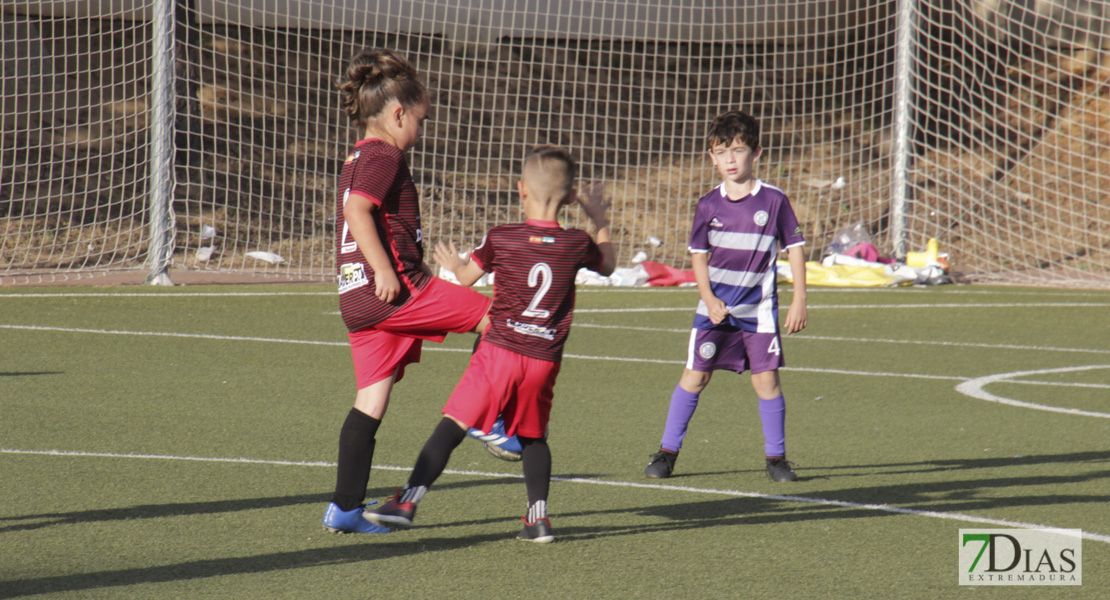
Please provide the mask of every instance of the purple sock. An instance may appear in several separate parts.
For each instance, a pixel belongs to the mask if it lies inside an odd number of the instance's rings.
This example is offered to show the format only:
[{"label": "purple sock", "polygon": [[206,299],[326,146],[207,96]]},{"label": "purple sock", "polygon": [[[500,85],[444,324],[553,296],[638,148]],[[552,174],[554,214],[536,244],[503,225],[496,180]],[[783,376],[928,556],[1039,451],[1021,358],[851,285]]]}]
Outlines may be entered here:
[{"label": "purple sock", "polygon": [[664,432],[661,441],[661,448],[677,453],[681,447],[690,421],[696,408],[700,394],[686,391],[680,385],[676,385],[671,398]]},{"label": "purple sock", "polygon": [[785,405],[784,398],[781,394],[773,399],[759,399],[759,409],[765,441],[765,452],[767,457],[785,457]]}]

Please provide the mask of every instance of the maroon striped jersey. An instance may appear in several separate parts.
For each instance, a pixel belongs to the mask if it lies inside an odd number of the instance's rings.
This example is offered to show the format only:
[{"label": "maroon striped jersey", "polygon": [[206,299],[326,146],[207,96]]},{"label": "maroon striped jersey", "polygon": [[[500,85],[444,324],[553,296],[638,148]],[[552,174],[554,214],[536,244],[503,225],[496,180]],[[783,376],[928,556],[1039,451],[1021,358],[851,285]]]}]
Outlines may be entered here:
[{"label": "maroon striped jersey", "polygon": [[583,267],[597,270],[602,258],[599,247],[584,230],[564,229],[554,222],[530,220],[524,223],[497,226],[490,230],[481,244],[472,254],[471,259],[485,271],[494,273],[494,297],[489,313],[491,323],[483,336],[484,341],[528,357],[555,362],[560,361],[571,323],[575,299],[575,280],[578,270]]},{"label": "maroon striped jersey", "polygon": [[[357,331],[380,323],[406,303],[416,290],[423,289],[431,278],[421,269],[424,255],[418,194],[403,154],[398,148],[378,139],[365,139],[358,142],[340,171],[336,225],[337,233],[336,247],[338,287],[342,317],[349,331]],[[372,215],[379,238],[402,284],[401,292],[391,303],[385,303],[376,297],[374,273],[348,229],[343,211],[344,206],[351,193],[357,193],[367,197],[377,206]]]}]

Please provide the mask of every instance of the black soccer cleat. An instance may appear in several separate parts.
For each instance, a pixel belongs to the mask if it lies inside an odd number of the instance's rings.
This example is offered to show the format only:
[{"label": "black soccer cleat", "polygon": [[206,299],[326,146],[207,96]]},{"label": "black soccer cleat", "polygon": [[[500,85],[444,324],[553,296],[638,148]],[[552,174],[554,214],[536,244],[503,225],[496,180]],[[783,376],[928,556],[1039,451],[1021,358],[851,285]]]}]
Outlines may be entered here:
[{"label": "black soccer cleat", "polygon": [[768,458],[766,461],[766,470],[768,475],[773,481],[780,482],[789,482],[796,481],[797,477],[792,468],[795,464],[783,458]]},{"label": "black soccer cleat", "polygon": [[645,469],[644,473],[648,478],[661,479],[670,477],[674,469],[677,453],[672,453],[661,449],[656,454],[652,455],[649,464]]},{"label": "black soccer cleat", "polygon": [[549,520],[545,517],[537,519],[534,523],[528,523],[525,517],[520,518],[524,523],[523,529],[516,537],[521,540],[539,543],[552,543],[555,539]]},{"label": "black soccer cleat", "polygon": [[377,526],[393,529],[408,529],[412,527],[414,516],[417,506],[415,502],[400,502],[404,490],[398,489],[395,495],[390,497],[382,507],[372,510],[363,511],[363,518]]}]

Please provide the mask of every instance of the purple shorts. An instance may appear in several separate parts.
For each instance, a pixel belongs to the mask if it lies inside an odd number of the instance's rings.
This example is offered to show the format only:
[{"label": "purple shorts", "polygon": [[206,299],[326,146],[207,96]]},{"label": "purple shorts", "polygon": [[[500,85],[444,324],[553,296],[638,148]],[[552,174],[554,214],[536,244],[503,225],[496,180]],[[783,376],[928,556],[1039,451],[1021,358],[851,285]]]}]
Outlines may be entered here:
[{"label": "purple shorts", "polygon": [[757,333],[726,326],[707,330],[692,329],[690,338],[686,368],[694,371],[709,372],[716,370],[730,370],[740,374],[746,371],[756,374],[781,368],[785,365],[780,337],[778,333]]}]

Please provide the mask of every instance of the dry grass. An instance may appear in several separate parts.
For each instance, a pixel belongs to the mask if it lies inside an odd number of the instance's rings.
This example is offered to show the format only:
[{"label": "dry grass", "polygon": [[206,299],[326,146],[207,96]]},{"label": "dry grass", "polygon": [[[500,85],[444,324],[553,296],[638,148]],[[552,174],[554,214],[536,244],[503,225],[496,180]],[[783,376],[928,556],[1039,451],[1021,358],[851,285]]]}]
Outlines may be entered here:
[{"label": "dry grass", "polygon": [[[719,48],[641,43],[581,44],[507,40],[502,44],[455,48],[429,37],[338,34],[306,44],[293,32],[211,29],[203,36],[183,110],[177,173],[177,266],[211,270],[256,268],[246,252],[263,249],[289,257],[284,267],[314,278],[330,278],[334,238],[334,179],[352,137],[338,111],[331,82],[357,47],[389,44],[414,58],[434,93],[434,113],[421,146],[412,155],[428,237],[474,246],[489,226],[519,218],[514,186],[520,157],[535,143],[559,143],[577,152],[585,178],[605,180],[613,200],[614,237],[622,264],[641,249],[652,259],[685,268],[688,225],[695,201],[717,183],[699,141],[708,115],[741,105],[763,115],[767,149],[757,174],[787,191],[806,231],[812,259],[838,229],[864,221],[881,250],[889,252],[892,142],[881,98],[873,98],[864,61],[814,62],[788,70],[776,69],[758,48]],[[1036,269],[1105,273],[1110,269],[1110,211],[1104,191],[1110,187],[1110,104],[1102,53],[1088,48],[1055,57],[1015,58],[992,72],[994,87],[981,110],[948,117],[951,132],[920,147],[909,174],[912,189],[908,215],[911,249],[937,236],[959,270],[978,274]],[[113,62],[111,41],[100,40],[105,65],[81,71],[88,94],[81,111],[41,112],[16,133],[5,131],[4,199],[11,200],[0,220],[6,234],[0,270],[101,268],[141,263],[143,226],[122,225],[145,208],[145,100],[133,61]],[[209,261],[195,260],[203,224],[220,229],[220,246]],[[571,209],[566,223],[584,227],[578,211]],[[77,30],[55,34],[84,41]],[[836,97],[845,83],[859,87]],[[826,97],[844,105],[829,111]]]}]

